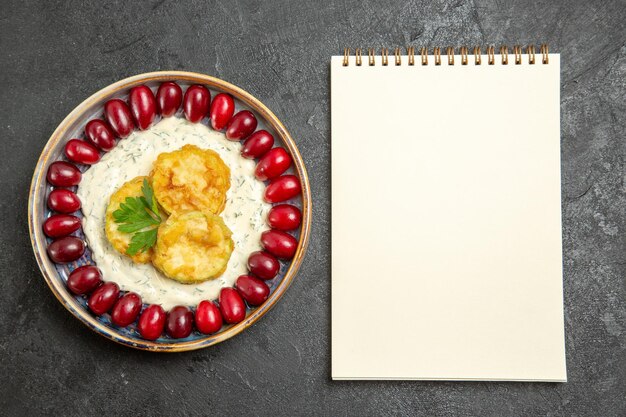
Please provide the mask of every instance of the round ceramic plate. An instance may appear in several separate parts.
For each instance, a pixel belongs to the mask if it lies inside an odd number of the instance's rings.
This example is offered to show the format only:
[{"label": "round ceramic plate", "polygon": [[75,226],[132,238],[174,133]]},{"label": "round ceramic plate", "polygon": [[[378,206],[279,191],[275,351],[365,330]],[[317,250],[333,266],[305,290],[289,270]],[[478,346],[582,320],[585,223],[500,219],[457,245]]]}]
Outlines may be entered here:
[{"label": "round ceramic plate", "polygon": [[[137,75],[117,82],[97,92],[75,108],[55,130],[42,152],[34,172],[29,197],[29,224],[31,241],[36,258],[45,280],[56,297],[72,314],[94,331],[116,342],[138,349],[169,352],[191,350],[207,347],[234,336],[248,327],[265,314],[282,296],[296,274],[301,263],[308,243],[311,218],[311,201],[309,184],[303,160],[293,140],[284,126],[271,111],[252,95],[233,85],[213,77],[201,74],[177,71],[164,71]],[[66,280],[71,271],[81,265],[93,264],[88,247],[81,259],[68,264],[56,264],[49,259],[46,249],[51,240],[42,233],[42,224],[52,214],[46,204],[47,197],[53,187],[46,182],[46,173],[51,162],[64,159],[64,146],[69,139],[83,137],[84,125],[93,118],[102,118],[104,102],[113,98],[127,98],[128,92],[132,87],[145,84],[155,92],[163,81],[174,81],[184,89],[191,84],[202,84],[210,90],[213,98],[217,92],[230,93],[235,99],[236,111],[244,109],[252,111],[258,119],[258,129],[268,130],[275,138],[275,146],[283,146],[292,157],[293,163],[288,172],[299,177],[302,193],[288,202],[302,208],[302,222],[300,228],[293,234],[298,240],[296,254],[290,261],[282,262],[279,274],[272,280],[267,282],[271,291],[267,300],[260,306],[247,309],[246,319],[239,323],[223,327],[217,334],[205,335],[195,331],[186,339],[172,339],[164,335],[154,341],[142,340],[134,324],[123,328],[112,325],[108,313],[98,317],[89,311],[86,297],[73,295],[66,287]],[[81,228],[74,234],[84,239]],[[115,277],[104,277],[104,280],[115,281]],[[205,118],[200,123],[207,124],[209,119]],[[73,213],[81,218],[82,212]],[[82,166],[84,172],[89,166]]]}]

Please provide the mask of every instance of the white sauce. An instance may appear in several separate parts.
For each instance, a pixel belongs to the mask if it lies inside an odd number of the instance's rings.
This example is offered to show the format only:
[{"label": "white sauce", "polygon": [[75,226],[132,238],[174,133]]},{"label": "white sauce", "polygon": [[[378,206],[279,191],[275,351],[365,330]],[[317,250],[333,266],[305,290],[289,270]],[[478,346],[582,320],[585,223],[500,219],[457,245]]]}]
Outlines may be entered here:
[{"label": "white sauce", "polygon": [[[138,292],[145,303],[160,304],[167,310],[176,305],[197,305],[201,300],[216,299],[222,287],[233,285],[237,277],[247,272],[247,257],[251,252],[260,250],[260,234],[269,228],[264,221],[271,206],[262,200],[264,185],[254,178],[255,162],[240,156],[241,143],[227,140],[223,134],[212,130],[202,124],[193,124],[182,118],[170,117],[162,120],[146,131],[136,131],[127,138],[121,140],[113,150],[103,156],[100,162],[87,170],[83,175],[77,194],[82,202],[83,228],[93,259],[101,270],[105,280],[116,282],[122,290]],[[124,183],[137,176],[144,176],[149,174],[158,155],[179,149],[186,144],[192,144],[204,149],[212,149],[218,153],[231,170],[231,186],[227,193],[227,202],[222,217],[233,233],[232,237],[235,245],[225,273],[217,279],[197,284],[188,285],[179,283],[164,276],[150,264],[136,264],[113,248],[105,236],[105,212],[110,196]]]}]

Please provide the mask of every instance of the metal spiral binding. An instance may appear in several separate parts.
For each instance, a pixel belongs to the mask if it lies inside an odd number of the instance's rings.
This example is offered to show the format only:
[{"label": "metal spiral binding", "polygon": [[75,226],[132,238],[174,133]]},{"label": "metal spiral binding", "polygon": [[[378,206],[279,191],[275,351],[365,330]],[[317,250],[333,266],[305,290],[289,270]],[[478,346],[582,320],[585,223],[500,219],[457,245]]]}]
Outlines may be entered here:
[{"label": "metal spiral binding", "polygon": [[[513,48],[513,53],[514,57],[513,64],[518,65],[522,64],[523,47],[516,44]],[[506,45],[502,45],[499,49],[499,54],[501,57],[501,65],[509,65],[509,49]],[[541,64],[549,64],[549,51],[547,43],[540,46]],[[496,65],[495,46],[487,46],[487,65]],[[531,44],[526,47],[526,53],[528,56],[528,63],[533,66],[536,62],[535,51],[535,46]],[[455,65],[455,47],[448,47],[444,49],[447,56],[447,65]],[[441,53],[442,48],[438,47],[434,47],[431,54],[434,58],[434,65],[439,66],[442,64]],[[474,57],[474,65],[482,65],[481,50],[480,46],[475,46],[472,50]],[[469,49],[465,46],[461,46],[459,50],[461,57],[461,65],[468,65],[468,61]],[[415,47],[411,46],[406,48],[408,59],[408,65],[415,66]],[[384,67],[389,65],[389,48],[381,48],[381,62]],[[393,52],[395,66],[402,66],[402,61],[401,48],[395,48]],[[423,47],[420,49],[421,65],[428,65],[428,49]],[[362,66],[363,61],[361,48],[355,48],[355,65]],[[368,48],[368,65],[373,66],[376,64],[374,48]],[[348,66],[351,52],[351,48],[345,48],[343,58],[343,66]]]}]

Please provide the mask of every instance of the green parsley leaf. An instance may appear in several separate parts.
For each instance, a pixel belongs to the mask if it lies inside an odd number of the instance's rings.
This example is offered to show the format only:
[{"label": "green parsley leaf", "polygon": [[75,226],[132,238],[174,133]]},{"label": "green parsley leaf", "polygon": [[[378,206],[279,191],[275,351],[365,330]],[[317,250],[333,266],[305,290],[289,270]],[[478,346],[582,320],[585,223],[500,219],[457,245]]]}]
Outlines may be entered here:
[{"label": "green parsley leaf", "polygon": [[146,179],[144,179],[142,187],[142,192],[144,196],[143,199],[144,204],[146,204],[147,208],[157,215],[160,221],[160,217],[158,215],[158,207],[155,195],[152,188]]},{"label": "green parsley leaf", "polygon": [[134,197],[127,197],[117,210],[113,212],[113,217],[116,223],[120,224],[117,229],[124,233],[133,233],[130,244],[126,251],[128,255],[132,256],[140,252],[144,252],[155,245],[157,236],[157,229],[162,220],[159,214],[158,205],[152,188],[145,178],[141,189],[144,196]]},{"label": "green parsley leaf", "polygon": [[132,236],[131,241],[126,251],[127,255],[133,256],[139,252],[144,252],[156,244],[158,228],[153,228],[148,230],[142,231],[136,233]]}]

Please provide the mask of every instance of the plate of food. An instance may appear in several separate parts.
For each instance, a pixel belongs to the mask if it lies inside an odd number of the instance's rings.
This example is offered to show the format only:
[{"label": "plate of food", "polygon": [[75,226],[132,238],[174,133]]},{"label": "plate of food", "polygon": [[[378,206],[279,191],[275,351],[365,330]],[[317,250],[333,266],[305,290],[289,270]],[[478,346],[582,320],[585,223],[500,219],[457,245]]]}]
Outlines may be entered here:
[{"label": "plate of food", "polygon": [[97,92],[75,108],[55,130],[41,154],[34,173],[29,196],[29,227],[34,253],[45,280],[56,297],[77,318],[97,333],[123,345],[150,351],[186,351],[210,346],[238,334],[263,316],[282,297],[300,267],[308,243],[311,219],[311,193],[304,163],[293,139],[278,118],[256,98],[236,86],[210,76],[178,70],[143,74],[124,79]]}]

